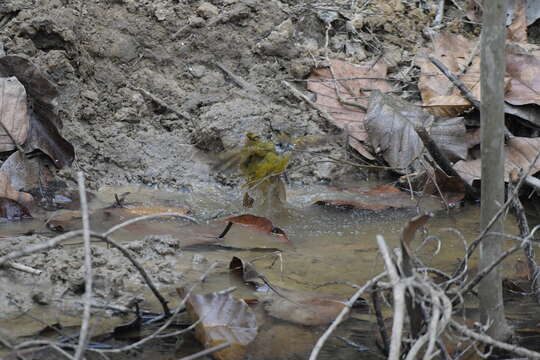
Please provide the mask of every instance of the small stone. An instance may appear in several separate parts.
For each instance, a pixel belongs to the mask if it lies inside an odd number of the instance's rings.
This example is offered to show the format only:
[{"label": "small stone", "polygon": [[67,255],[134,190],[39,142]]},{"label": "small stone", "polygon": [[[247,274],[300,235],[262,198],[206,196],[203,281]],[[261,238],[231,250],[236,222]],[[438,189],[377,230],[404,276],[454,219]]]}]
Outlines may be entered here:
[{"label": "small stone", "polygon": [[80,94],[85,98],[90,100],[97,101],[98,99],[98,95],[95,91],[89,90],[85,90],[87,91],[84,91]]},{"label": "small stone", "polygon": [[197,14],[206,19],[208,19],[215,16],[219,14],[219,9],[215,6],[210,3],[206,2],[204,2],[198,7],[197,12]]},{"label": "small stone", "polygon": [[191,27],[195,28],[199,28],[205,25],[205,20],[201,17],[197,16],[193,16],[189,18],[188,22]]}]

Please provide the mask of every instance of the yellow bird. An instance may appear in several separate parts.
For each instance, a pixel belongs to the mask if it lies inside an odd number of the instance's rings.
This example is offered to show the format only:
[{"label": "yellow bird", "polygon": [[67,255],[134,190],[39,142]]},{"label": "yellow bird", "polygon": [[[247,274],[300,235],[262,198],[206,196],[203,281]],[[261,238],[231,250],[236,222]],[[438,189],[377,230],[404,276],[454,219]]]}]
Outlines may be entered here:
[{"label": "yellow bird", "polygon": [[[269,197],[278,197],[283,203],[285,200],[285,187],[281,179],[280,175],[285,172],[295,150],[311,145],[320,140],[319,137],[302,137],[293,142],[288,134],[283,133],[279,135],[275,142],[262,140],[261,136],[248,131],[243,147],[226,153],[220,156],[220,164],[216,167],[220,170],[227,170],[233,168],[237,168],[246,179],[245,187],[249,190],[256,189],[263,195],[265,199]],[[247,191],[244,196],[244,205],[249,208],[253,202]]]}]

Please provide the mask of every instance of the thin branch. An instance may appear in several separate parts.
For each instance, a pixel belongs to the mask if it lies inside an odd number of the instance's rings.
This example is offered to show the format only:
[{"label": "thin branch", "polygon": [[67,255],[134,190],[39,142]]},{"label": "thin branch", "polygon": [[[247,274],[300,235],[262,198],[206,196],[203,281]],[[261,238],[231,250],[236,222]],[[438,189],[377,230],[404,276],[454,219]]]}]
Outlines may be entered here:
[{"label": "thin branch", "polygon": [[325,332],[318,340],[310,355],[309,360],[313,360],[317,359],[318,355],[324,344],[333,332],[349,312],[351,308],[358,299],[364,292],[375,284],[381,279],[386,276],[387,276],[387,272],[383,272],[367,282],[366,284],[356,291],[352,297],[348,300],[340,313],[328,328]]},{"label": "thin branch", "polygon": [[85,183],[85,179],[82,172],[78,172],[78,177],[79,193],[81,206],[83,230],[84,248],[85,287],[83,316],[78,345],[74,357],[75,360],[79,360],[83,358],[89,334],[89,327],[91,312],[92,286],[92,258],[90,237],[89,220],[88,208],[86,196]]},{"label": "thin branch", "polygon": [[104,233],[103,234],[104,237],[108,237],[113,233],[125,227],[134,223],[146,220],[163,217],[175,217],[185,219],[197,224],[196,220],[190,216],[177,213],[156,213],[158,214],[153,214],[142,216],[128,220],[120,224],[114,226]]},{"label": "thin branch", "polygon": [[540,353],[515,345],[512,345],[504,342],[498,341],[484,334],[479,334],[471,330],[467,327],[458,323],[452,319],[450,322],[451,326],[460,332],[468,337],[486,344],[511,352],[520,356],[524,356],[528,359],[540,359]]}]

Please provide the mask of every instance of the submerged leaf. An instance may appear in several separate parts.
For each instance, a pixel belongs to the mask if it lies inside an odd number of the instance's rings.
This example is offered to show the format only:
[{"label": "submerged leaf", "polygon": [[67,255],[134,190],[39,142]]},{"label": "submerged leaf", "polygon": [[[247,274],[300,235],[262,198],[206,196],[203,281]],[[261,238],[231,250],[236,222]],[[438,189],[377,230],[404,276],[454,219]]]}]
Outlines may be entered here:
[{"label": "submerged leaf", "polygon": [[239,360],[243,359],[246,353],[246,346],[254,340],[257,334],[257,326],[255,314],[244,301],[236,299],[229,294],[212,293],[203,295],[191,295],[187,302],[187,310],[193,321],[201,320],[196,328],[195,333],[197,340],[201,342],[206,349],[226,342],[230,342],[231,346],[223,350],[216,352],[213,356],[221,360]]},{"label": "submerged leaf", "polygon": [[339,295],[317,291],[316,292],[286,289],[280,287],[276,287],[277,291],[268,291],[262,298],[265,308],[271,316],[284,320],[303,325],[310,326],[314,326],[328,324],[334,320],[345,306],[345,299]]}]

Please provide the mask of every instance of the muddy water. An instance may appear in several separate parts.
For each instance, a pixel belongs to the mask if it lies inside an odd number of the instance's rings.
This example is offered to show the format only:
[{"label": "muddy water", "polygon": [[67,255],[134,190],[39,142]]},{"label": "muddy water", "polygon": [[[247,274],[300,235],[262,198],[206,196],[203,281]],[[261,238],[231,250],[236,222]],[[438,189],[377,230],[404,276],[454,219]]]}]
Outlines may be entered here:
[{"label": "muddy water", "polygon": [[[463,254],[463,242],[447,228],[458,229],[469,242],[477,235],[479,227],[479,207],[473,205],[449,210],[442,209],[438,201],[431,199],[414,199],[414,208],[385,210],[377,213],[361,211],[340,211],[311,206],[314,201],[325,199],[358,200],[358,194],[324,187],[291,188],[288,193],[289,207],[283,212],[271,214],[269,218],[289,236],[290,244],[281,243],[278,238],[235,225],[225,238],[224,244],[238,248],[256,248],[260,251],[246,251],[200,248],[183,250],[176,255],[177,260],[169,271],[181,273],[186,283],[198,278],[211,263],[219,262],[218,268],[197,291],[203,293],[237,286],[236,297],[255,298],[255,292],[228,274],[227,265],[235,255],[253,263],[274,285],[294,289],[313,290],[324,284],[338,281],[362,284],[382,271],[383,265],[378,253],[375,238],[378,234],[383,235],[391,247],[397,246],[401,229],[408,219],[420,212],[431,211],[435,213],[421,239],[431,235],[439,240],[426,242],[418,251],[420,259],[427,265],[451,272]],[[115,193],[131,192],[129,201],[136,201],[149,206],[167,205],[171,207],[189,209],[194,217],[203,222],[243,213],[240,202],[241,194],[232,190],[217,188],[198,193],[181,193],[140,187],[102,188],[90,206],[97,209],[111,203]],[[306,358],[314,343],[325,327],[302,327],[268,317],[258,308],[258,316],[261,321],[259,336],[250,349],[251,357],[258,359],[283,359]],[[374,340],[374,317],[360,310],[341,326],[336,334],[368,347],[369,351],[360,353],[364,358],[377,358]],[[182,345],[164,341],[150,343],[137,358],[144,359],[170,358],[171,353],[184,356],[201,348],[189,334]],[[527,327],[540,320],[539,309],[526,299],[508,301],[508,312],[510,319],[519,324],[527,322]],[[337,356],[342,359],[357,358],[359,353],[338,338],[332,338],[322,351],[320,359],[333,359]],[[189,227],[170,221],[152,221],[145,224],[150,233],[158,228],[161,235],[194,236]],[[141,239],[146,229],[138,227],[136,231],[127,229],[114,234],[115,239],[126,243]],[[27,318],[25,322],[11,322],[7,324],[17,334],[28,334],[41,327]],[[320,290],[348,296],[355,292],[349,285],[324,285]],[[21,232],[41,225],[38,220],[1,228],[3,232]],[[95,218],[91,226],[96,230],[106,230],[119,219]],[[118,320],[98,319],[94,332],[102,333],[118,324]],[[159,305],[147,291],[144,295],[146,308],[159,311]],[[162,285],[162,290],[175,305],[174,287],[181,284]],[[505,229],[508,234],[517,234],[517,226],[510,215],[506,220]],[[34,317],[51,321],[47,308],[31,311]],[[519,254],[504,265],[504,272],[509,276],[513,275],[515,259],[523,256]],[[219,234],[225,224],[217,222],[210,226],[210,233]],[[282,251],[278,254],[262,250],[276,248]],[[472,299],[468,306],[474,310],[475,304]],[[147,263],[157,264],[159,260],[153,259]],[[51,312],[58,318],[57,311],[51,308]],[[65,318],[66,325],[74,320]],[[269,215],[261,210],[257,215]],[[534,331],[529,337],[535,339]]]}]

